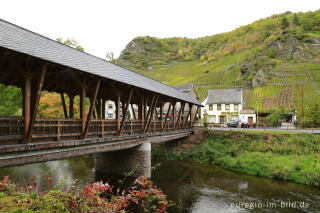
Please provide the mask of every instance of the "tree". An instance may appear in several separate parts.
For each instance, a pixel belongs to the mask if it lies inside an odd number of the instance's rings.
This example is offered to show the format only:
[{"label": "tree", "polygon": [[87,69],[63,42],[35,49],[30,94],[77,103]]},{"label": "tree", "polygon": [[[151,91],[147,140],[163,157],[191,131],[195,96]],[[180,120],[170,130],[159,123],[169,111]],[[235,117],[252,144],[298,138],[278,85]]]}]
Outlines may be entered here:
[{"label": "tree", "polygon": [[2,84],[0,84],[0,116],[10,116],[17,115],[17,114],[20,108],[21,110],[22,100],[22,96],[21,89],[18,88],[13,86],[6,86]]},{"label": "tree", "polygon": [[107,61],[113,62],[114,60],[114,54],[111,50],[110,52],[106,52],[106,57]]},{"label": "tree", "polygon": [[84,48],[78,44],[78,42],[74,39],[73,38],[71,39],[67,38],[67,39],[63,41],[63,40],[64,39],[60,38],[55,39],[59,42],[72,47],[81,51],[84,51]]},{"label": "tree", "polygon": [[276,54],[275,49],[271,48],[268,48],[267,51],[266,55],[270,58],[275,58],[276,56]]},{"label": "tree", "polygon": [[285,17],[283,17],[281,21],[281,27],[280,25],[281,29],[286,29],[289,25],[288,19]]},{"label": "tree", "polygon": [[299,24],[299,20],[296,13],[295,13],[293,18],[293,22],[297,27]]},{"label": "tree", "polygon": [[320,104],[316,103],[312,105],[307,108],[306,115],[308,119],[309,120],[313,123],[315,124],[316,123],[320,123]]}]

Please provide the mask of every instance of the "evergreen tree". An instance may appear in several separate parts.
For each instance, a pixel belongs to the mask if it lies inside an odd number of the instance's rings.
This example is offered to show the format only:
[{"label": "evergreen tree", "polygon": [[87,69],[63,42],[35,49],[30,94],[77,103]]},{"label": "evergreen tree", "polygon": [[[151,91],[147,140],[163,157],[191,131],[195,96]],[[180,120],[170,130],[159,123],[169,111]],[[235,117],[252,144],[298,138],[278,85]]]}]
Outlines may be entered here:
[{"label": "evergreen tree", "polygon": [[280,25],[281,29],[286,29],[289,25],[288,19],[285,17],[283,17],[281,21],[281,27]]},{"label": "evergreen tree", "polygon": [[293,22],[297,27],[299,24],[299,20],[296,13],[295,13],[293,18]]}]

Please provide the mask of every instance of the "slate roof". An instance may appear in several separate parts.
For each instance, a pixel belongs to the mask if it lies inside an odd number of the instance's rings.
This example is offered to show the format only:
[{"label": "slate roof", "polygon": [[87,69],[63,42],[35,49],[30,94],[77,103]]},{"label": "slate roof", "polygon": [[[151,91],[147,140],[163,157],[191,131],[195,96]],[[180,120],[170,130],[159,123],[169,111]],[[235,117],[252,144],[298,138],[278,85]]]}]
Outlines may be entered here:
[{"label": "slate roof", "polygon": [[11,50],[33,56],[41,59],[59,64],[85,72],[106,78],[151,91],[157,93],[181,100],[198,105],[202,105],[199,102],[193,99],[188,95],[160,82],[154,80],[106,61],[102,59],[60,43],[53,40],[30,31],[0,19],[0,46]]},{"label": "slate roof", "polygon": [[242,89],[238,88],[236,89],[223,89],[209,90],[208,94],[207,103],[208,104],[241,104],[242,102]]},{"label": "slate roof", "polygon": [[255,114],[255,110],[251,109],[246,109],[244,110],[240,110],[240,114]]},{"label": "slate roof", "polygon": [[189,92],[193,90],[194,89],[194,85],[192,84],[188,85],[186,85],[172,86],[172,87],[180,91],[185,92]]}]

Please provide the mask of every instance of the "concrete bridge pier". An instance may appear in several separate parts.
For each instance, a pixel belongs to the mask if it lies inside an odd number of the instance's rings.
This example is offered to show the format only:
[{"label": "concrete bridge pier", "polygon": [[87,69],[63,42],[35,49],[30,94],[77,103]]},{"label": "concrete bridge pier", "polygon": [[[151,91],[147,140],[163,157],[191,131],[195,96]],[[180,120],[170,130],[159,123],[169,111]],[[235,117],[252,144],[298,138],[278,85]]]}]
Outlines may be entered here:
[{"label": "concrete bridge pier", "polygon": [[97,172],[101,173],[119,175],[124,175],[129,172],[133,171],[133,177],[144,176],[151,177],[151,143],[145,143],[132,148],[116,151],[99,153],[95,154],[95,168]]}]

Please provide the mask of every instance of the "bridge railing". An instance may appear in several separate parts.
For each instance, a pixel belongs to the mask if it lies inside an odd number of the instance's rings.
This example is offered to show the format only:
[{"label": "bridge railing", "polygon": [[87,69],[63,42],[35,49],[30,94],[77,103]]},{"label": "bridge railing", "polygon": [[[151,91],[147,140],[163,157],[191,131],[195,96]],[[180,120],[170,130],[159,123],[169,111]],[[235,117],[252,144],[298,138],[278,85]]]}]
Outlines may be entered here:
[{"label": "bridge railing", "polygon": [[[32,138],[39,140],[37,141],[45,140],[45,138],[53,138],[56,140],[81,137],[82,133],[82,120],[78,119],[50,118],[37,118],[34,125]],[[24,138],[24,117],[0,117],[0,141],[6,141],[17,142]],[[88,137],[98,137],[113,136],[118,135],[118,124],[116,120],[107,120],[93,119],[90,123],[88,133]],[[123,128],[121,135],[130,135],[139,134],[143,133],[142,120],[125,120]],[[157,120],[152,120],[149,125],[148,132],[153,132],[170,131],[174,130],[174,124],[172,120],[167,121],[166,127],[163,131],[162,129],[165,121]],[[176,129],[185,129],[182,123]],[[186,127],[189,128],[190,126]]]}]

